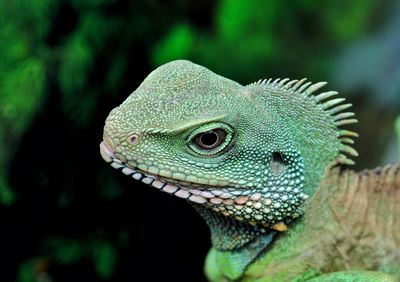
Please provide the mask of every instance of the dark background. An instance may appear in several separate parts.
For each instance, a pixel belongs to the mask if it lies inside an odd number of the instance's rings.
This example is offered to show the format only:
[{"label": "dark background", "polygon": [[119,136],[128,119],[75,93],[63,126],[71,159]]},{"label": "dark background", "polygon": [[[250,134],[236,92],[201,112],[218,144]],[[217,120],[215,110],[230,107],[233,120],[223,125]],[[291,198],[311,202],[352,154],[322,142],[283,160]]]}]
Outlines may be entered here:
[{"label": "dark background", "polygon": [[[106,165],[98,154],[104,121],[110,110],[121,103],[140,83],[152,69],[173,59],[186,58],[203,65],[220,74],[246,84],[262,78],[308,78],[312,81],[330,81],[327,88],[338,90],[353,104],[360,122],[352,128],[361,135],[355,147],[359,152],[356,169],[372,167],[399,160],[399,148],[396,142],[395,121],[400,112],[400,6],[397,1],[313,1],[309,0],[287,1],[276,0],[162,1],[73,0],[69,1],[39,0],[15,0],[0,2],[0,227],[1,281],[204,281],[203,262],[210,245],[208,227],[186,202],[137,183]],[[396,125],[400,133],[400,118]]]}]

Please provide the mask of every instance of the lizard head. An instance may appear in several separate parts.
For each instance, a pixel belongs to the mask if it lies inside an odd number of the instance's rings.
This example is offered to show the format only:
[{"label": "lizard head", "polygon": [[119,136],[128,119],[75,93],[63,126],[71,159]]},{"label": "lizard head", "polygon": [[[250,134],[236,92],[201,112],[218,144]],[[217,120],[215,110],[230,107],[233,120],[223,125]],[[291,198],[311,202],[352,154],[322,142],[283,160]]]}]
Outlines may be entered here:
[{"label": "lizard head", "polygon": [[[259,234],[268,233],[269,228],[285,229],[285,224],[301,215],[303,203],[313,192],[325,169],[336,162],[351,163],[340,151],[354,152],[339,139],[353,133],[338,130],[335,112],[328,113],[320,101],[336,94],[332,91],[309,97],[310,93],[322,84],[307,85],[300,81],[260,81],[247,86],[243,86],[188,61],[174,61],[160,67],[151,73],[135,91],[118,107],[112,110],[105,123],[103,141],[100,145],[102,157],[115,168],[132,177],[156,188],[192,202],[206,219],[213,232],[213,244],[222,249],[230,249],[242,246]],[[252,230],[242,235],[226,235],[233,240],[221,240],[221,225],[227,220],[239,229]],[[352,116],[349,112],[341,117]],[[344,119],[348,123],[354,120]]]}]

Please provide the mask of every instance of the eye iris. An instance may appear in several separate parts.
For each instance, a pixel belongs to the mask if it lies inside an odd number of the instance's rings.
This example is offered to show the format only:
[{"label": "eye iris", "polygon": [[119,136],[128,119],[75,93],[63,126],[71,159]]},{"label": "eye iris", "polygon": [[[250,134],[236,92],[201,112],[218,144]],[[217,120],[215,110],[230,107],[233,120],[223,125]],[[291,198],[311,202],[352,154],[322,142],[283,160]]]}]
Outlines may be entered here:
[{"label": "eye iris", "polygon": [[213,149],[220,145],[223,141],[225,137],[226,133],[222,130],[221,129],[218,129],[202,133],[197,135],[194,141],[195,141],[196,145],[202,149]]}]

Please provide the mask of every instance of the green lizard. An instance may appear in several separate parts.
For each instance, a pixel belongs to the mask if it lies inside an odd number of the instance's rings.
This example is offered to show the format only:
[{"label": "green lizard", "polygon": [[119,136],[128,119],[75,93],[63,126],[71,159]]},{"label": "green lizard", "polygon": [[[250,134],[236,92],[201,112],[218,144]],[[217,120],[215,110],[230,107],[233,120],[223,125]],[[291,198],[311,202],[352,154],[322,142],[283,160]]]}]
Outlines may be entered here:
[{"label": "green lizard", "polygon": [[135,91],[118,107],[112,110],[105,123],[103,141],[100,145],[101,156],[113,167],[134,178],[165,192],[187,200],[194,206],[210,227],[213,246],[206,259],[205,272],[210,281],[397,281],[400,277],[400,210],[394,200],[400,200],[400,166],[394,166],[356,173],[341,166],[353,164],[351,157],[358,154],[351,146],[356,133],[340,128],[344,125],[355,123],[354,113],[345,112],[351,105],[342,103],[344,98],[332,98],[338,92],[332,91],[315,94],[326,82],[312,84],[303,80],[264,80],[244,86],[218,75],[203,67],[187,61],[180,60],[168,63],[153,71]]}]

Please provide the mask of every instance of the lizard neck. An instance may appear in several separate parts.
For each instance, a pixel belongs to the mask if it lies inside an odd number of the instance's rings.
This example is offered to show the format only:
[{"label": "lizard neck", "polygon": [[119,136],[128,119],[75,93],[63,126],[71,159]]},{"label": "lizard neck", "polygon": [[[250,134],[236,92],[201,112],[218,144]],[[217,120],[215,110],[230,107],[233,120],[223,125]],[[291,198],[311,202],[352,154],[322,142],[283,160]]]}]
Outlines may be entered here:
[{"label": "lizard neck", "polygon": [[241,249],[256,239],[273,233],[272,230],[264,228],[258,225],[252,225],[246,222],[240,222],[231,217],[222,215],[202,205],[192,205],[207,223],[211,232],[211,240],[214,248],[221,251],[236,251]]},{"label": "lizard neck", "polygon": [[212,210],[201,205],[193,205],[194,207],[207,223],[210,229],[213,248],[211,252],[213,257],[212,259],[220,269],[224,269],[224,275],[232,280],[240,278],[249,265],[266,249],[273,240],[277,232],[273,230],[264,228],[257,225],[252,225],[244,222],[240,222],[230,217],[222,216]]}]

